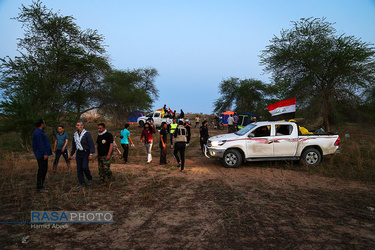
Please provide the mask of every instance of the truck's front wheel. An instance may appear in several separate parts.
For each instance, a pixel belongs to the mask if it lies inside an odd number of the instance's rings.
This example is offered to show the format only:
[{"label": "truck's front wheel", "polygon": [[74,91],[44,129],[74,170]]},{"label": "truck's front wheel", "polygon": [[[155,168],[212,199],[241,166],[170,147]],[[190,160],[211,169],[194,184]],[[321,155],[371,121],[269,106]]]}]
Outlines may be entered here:
[{"label": "truck's front wheel", "polygon": [[312,148],[307,148],[303,153],[301,159],[302,163],[307,166],[312,167],[319,165],[320,161],[321,163],[322,156],[321,158],[321,154],[318,149]]},{"label": "truck's front wheel", "polygon": [[142,121],[139,121],[139,125],[140,127],[144,127],[144,121],[140,120]]},{"label": "truck's front wheel", "polygon": [[236,168],[241,165],[242,161],[242,156],[240,152],[238,150],[230,149],[225,152],[223,158],[223,163],[225,167],[230,168]]}]

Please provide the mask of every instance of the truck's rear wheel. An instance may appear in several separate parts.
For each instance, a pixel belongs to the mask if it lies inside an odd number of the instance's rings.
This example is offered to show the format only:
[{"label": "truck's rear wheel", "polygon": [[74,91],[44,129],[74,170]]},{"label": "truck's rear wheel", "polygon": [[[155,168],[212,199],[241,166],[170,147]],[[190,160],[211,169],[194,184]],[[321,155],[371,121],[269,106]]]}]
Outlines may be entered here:
[{"label": "truck's rear wheel", "polygon": [[144,127],[144,121],[139,121],[139,125],[140,127]]},{"label": "truck's rear wheel", "polygon": [[320,151],[314,148],[307,148],[303,153],[301,159],[302,163],[307,166],[312,167],[319,165],[319,164],[321,161],[322,157]]},{"label": "truck's rear wheel", "polygon": [[225,151],[223,158],[223,163],[225,167],[230,168],[236,168],[241,165],[242,161],[242,157],[241,153],[238,150],[232,149]]}]

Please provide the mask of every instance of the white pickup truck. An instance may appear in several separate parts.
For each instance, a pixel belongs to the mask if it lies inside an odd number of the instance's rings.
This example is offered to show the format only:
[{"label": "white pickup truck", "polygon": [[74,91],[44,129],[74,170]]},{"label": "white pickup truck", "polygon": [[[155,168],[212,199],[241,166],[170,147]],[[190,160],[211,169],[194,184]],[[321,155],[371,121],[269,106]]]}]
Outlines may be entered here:
[{"label": "white pickup truck", "polygon": [[149,114],[145,116],[138,117],[137,122],[140,127],[143,127],[147,120],[151,117],[153,119],[154,123],[155,126],[160,127],[162,122],[166,122],[167,118],[161,118],[161,111],[156,111],[153,113]]},{"label": "white pickup truck", "polygon": [[[138,117],[137,122],[140,127],[143,127],[147,120],[151,117],[153,120],[155,126],[157,127],[161,127],[162,122],[167,122],[167,117],[163,118],[161,116],[161,111],[156,111],[153,113],[151,113],[146,116],[144,116]],[[184,121],[189,122],[189,119],[184,119]]]},{"label": "white pickup truck", "polygon": [[250,124],[235,133],[220,135],[209,138],[208,142],[205,148],[205,155],[209,158],[213,157],[222,159],[224,165],[229,168],[235,168],[245,161],[261,161],[284,160],[301,160],[301,162],[309,166],[315,166],[322,162],[323,156],[341,152],[339,148],[340,139],[339,135],[332,133],[307,135],[303,135],[299,132],[299,128],[297,124],[293,122],[271,122],[258,122]]}]

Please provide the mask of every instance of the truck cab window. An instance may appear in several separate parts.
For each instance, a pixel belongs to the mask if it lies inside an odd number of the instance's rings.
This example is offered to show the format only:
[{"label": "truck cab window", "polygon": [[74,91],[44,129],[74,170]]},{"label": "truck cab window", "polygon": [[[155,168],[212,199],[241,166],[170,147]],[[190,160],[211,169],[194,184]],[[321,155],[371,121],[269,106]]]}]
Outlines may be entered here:
[{"label": "truck cab window", "polygon": [[291,125],[276,125],[276,136],[280,136],[291,135],[293,131],[293,126]]},{"label": "truck cab window", "polygon": [[270,131],[267,126],[262,126],[258,128],[254,131],[254,136],[257,137],[265,137],[270,136]]}]

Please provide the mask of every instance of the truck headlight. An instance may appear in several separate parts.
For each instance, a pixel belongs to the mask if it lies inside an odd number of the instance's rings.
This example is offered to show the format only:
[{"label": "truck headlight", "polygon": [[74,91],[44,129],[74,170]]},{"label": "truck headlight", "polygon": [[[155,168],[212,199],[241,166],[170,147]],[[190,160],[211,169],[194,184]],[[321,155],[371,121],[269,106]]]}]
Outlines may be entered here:
[{"label": "truck headlight", "polygon": [[211,142],[211,146],[215,147],[224,145],[226,142],[226,140],[221,140],[223,141],[213,141]]}]

